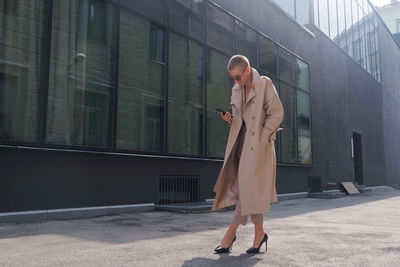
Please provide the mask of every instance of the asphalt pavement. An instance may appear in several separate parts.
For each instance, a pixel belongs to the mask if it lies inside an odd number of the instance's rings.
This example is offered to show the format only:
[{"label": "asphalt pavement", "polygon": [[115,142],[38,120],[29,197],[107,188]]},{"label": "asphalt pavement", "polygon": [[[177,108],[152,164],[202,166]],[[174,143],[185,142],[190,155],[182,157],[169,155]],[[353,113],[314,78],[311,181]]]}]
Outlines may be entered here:
[{"label": "asphalt pavement", "polygon": [[281,201],[271,205],[271,211],[264,214],[264,229],[269,236],[267,252],[263,244],[261,254],[249,255],[244,251],[253,244],[254,228],[250,220],[244,225],[239,226],[236,240],[230,254],[214,254],[214,249],[220,242],[233,216],[233,210],[193,213],[186,214],[163,211],[144,212],[82,219],[28,223],[0,223],[0,266],[176,266],[391,266],[400,266],[400,190],[387,188],[380,188],[365,193],[334,199],[325,199],[305,198]]}]

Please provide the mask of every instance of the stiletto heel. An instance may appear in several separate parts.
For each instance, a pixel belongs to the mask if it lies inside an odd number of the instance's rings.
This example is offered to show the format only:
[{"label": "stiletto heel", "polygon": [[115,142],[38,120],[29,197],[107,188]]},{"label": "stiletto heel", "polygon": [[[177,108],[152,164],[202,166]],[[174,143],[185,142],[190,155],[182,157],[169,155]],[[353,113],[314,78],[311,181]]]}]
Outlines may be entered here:
[{"label": "stiletto heel", "polygon": [[268,236],[265,232],[264,237],[259,246],[255,248],[253,247],[250,248],[246,250],[246,253],[259,253],[260,247],[262,246],[263,242],[265,242],[266,250],[267,252],[267,244]]},{"label": "stiletto heel", "polygon": [[233,244],[233,243],[236,239],[236,236],[235,236],[231,243],[231,245],[227,248],[223,248],[225,247],[218,246],[214,249],[216,253],[227,253],[231,251]]}]

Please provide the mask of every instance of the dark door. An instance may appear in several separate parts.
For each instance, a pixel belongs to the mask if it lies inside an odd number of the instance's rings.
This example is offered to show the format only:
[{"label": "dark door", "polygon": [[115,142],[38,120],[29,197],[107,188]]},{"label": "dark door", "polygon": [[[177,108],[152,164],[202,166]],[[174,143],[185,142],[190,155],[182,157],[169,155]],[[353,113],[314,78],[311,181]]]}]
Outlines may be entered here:
[{"label": "dark door", "polygon": [[363,184],[363,172],[362,153],[362,143],[361,134],[353,132],[353,150],[354,168],[355,178],[355,182],[359,184]]}]

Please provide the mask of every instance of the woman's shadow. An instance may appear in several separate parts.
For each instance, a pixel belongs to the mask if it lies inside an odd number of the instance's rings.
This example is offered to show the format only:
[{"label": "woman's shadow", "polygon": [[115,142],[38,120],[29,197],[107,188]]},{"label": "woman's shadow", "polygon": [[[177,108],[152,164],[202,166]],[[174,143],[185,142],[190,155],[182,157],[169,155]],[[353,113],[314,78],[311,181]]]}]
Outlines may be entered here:
[{"label": "woman's shadow", "polygon": [[[213,254],[220,258],[214,259],[201,257],[197,257],[190,260],[186,260],[181,266],[253,266],[263,259],[252,257],[259,254],[251,254],[243,253],[239,255],[221,254]],[[262,252],[258,255],[264,254],[266,252]]]}]

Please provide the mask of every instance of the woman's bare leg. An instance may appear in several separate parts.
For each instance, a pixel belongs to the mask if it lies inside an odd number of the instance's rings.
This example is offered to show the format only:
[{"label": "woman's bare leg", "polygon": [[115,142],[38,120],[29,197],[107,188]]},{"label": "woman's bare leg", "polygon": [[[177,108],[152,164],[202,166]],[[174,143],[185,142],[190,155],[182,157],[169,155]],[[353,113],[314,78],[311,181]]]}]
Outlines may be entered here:
[{"label": "woman's bare leg", "polygon": [[253,243],[253,247],[258,247],[260,243],[263,239],[264,237],[264,233],[265,233],[263,228],[263,224],[262,223],[260,224],[254,224],[255,230],[255,234]]},{"label": "woman's bare leg", "polygon": [[227,230],[223,239],[221,242],[220,246],[226,248],[230,246],[236,234],[237,229],[239,225],[240,224],[232,222]]}]

